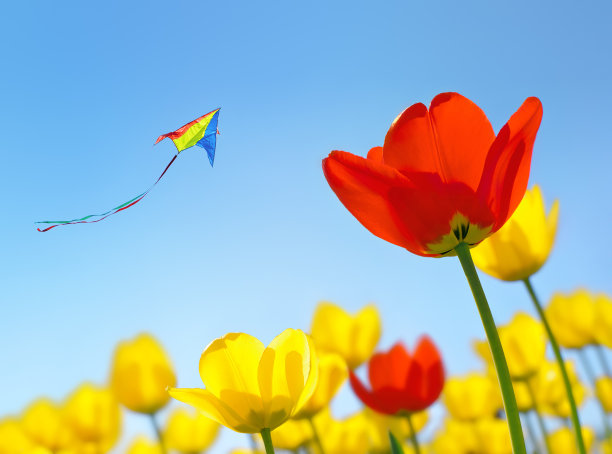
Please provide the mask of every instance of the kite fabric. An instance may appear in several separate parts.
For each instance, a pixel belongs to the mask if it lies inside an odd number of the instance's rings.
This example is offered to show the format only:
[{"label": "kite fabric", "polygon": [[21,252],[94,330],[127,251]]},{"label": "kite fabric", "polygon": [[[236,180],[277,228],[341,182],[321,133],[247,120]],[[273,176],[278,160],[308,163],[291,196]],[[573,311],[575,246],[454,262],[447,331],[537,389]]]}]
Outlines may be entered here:
[{"label": "kite fabric", "polygon": [[53,224],[45,228],[36,227],[39,232],[46,232],[58,226],[85,223],[95,223],[103,220],[110,216],[126,209],[136,204],[142,200],[161,179],[176,159],[180,152],[195,145],[198,145],[206,150],[211,166],[213,166],[215,154],[217,128],[219,109],[213,111],[200,117],[172,132],[159,136],[155,144],[167,137],[173,141],[177,149],[177,153],[171,160],[164,170],[155,182],[144,192],[124,203],[102,214],[92,215],[66,221],[39,221],[34,223],[43,225]]}]

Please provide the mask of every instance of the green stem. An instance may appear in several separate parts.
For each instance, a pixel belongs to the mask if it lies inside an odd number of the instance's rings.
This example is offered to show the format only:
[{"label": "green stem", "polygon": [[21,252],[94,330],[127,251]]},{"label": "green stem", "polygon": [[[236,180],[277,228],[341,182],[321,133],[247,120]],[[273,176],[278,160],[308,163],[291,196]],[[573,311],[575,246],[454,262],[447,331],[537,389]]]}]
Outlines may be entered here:
[{"label": "green stem", "polygon": [[410,431],[410,436],[412,444],[414,448],[415,454],[420,454],[420,447],[418,441],[416,432],[412,419],[412,414],[407,412],[406,417]]},{"label": "green stem", "polygon": [[313,440],[316,446],[319,451],[319,454],[324,454],[324,449],[320,438],[312,417],[308,418],[308,419],[313,435]]},{"label": "green stem", "polygon": [[462,242],[455,249],[462,266],[475,300],[484,328],[491,351],[501,389],[502,397],[508,422],[513,452],[515,454],[527,454],[518,409],[510,375],[497,329],[484,292],[477,273],[467,244]]},{"label": "green stem", "polygon": [[154,430],[160,446],[162,454],[166,454],[167,452],[164,445],[162,432],[161,431],[155,417],[155,413],[149,413],[152,424]]},{"label": "green stem", "polygon": [[546,427],[540,411],[538,405],[537,399],[531,383],[529,379],[523,381],[528,391],[531,400],[533,405],[533,410],[536,416],[536,419],[545,443],[546,451],[549,454],[553,454],[551,450]]},{"label": "green stem", "polygon": [[274,454],[274,448],[272,442],[271,436],[271,432],[269,428],[265,428],[261,430],[261,435],[264,445],[266,453],[267,454]]},{"label": "green stem", "polygon": [[[596,378],[592,368],[585,351],[581,348],[578,352],[578,356],[587,375],[588,379],[592,384],[593,388],[595,388],[596,382]],[[601,410],[602,417],[606,438],[610,438],[612,435],[612,430],[609,423],[605,409],[601,401],[597,399],[599,406]],[[610,443],[612,444],[612,440]]]},{"label": "green stem", "polygon": [[609,366],[608,362],[605,357],[604,348],[603,350],[602,346],[597,344],[598,345],[594,345],[596,351],[603,370],[605,375],[612,378],[612,373]]},{"label": "green stem", "polygon": [[538,448],[538,440],[535,434],[535,431],[529,417],[528,413],[523,413],[523,421],[525,424],[527,431],[528,437],[530,440],[531,444],[533,447],[533,454],[540,454],[540,452]]},{"label": "green stem", "polygon": [[557,341],[548,322],[541,304],[537,297],[529,278],[523,279],[523,281],[538,313],[540,319],[544,326],[553,349],[554,355],[559,366],[569,403],[572,423],[576,441],[580,454],[586,454],[586,449],[582,434],[581,427],[576,404],[566,367]]}]

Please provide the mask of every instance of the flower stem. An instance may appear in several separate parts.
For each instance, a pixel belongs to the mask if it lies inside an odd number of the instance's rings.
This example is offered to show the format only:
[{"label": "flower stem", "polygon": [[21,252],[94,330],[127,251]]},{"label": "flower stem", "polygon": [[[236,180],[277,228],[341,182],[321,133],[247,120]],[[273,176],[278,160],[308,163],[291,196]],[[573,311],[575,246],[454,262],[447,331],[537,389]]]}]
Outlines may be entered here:
[{"label": "flower stem", "polygon": [[580,454],[586,454],[586,449],[582,434],[581,427],[576,404],[566,367],[558,344],[546,317],[544,311],[529,279],[526,277],[523,281],[538,313],[540,319],[544,326],[553,349],[554,355],[559,366],[570,406],[571,418],[577,445]]},{"label": "flower stem", "polygon": [[606,361],[604,350],[601,345],[598,344],[594,346],[605,375],[609,377],[612,377],[612,370],[611,372],[607,359]]},{"label": "flower stem", "polygon": [[261,430],[261,435],[264,445],[266,453],[267,454],[274,454],[274,448],[272,442],[271,436],[271,432],[269,428],[265,428]]},{"label": "flower stem", "polygon": [[415,454],[420,454],[420,449],[419,445],[415,428],[412,419],[412,414],[407,412],[406,417],[410,431],[410,436],[412,444],[414,448]]},{"label": "flower stem", "polygon": [[536,417],[540,431],[544,440],[545,447],[548,454],[553,454],[551,450],[549,441],[548,436],[548,432],[545,425],[540,411],[538,407],[537,397],[536,396],[532,385],[529,379],[525,379],[524,382],[533,405],[533,410],[536,416]]},{"label": "flower stem", "polygon": [[462,241],[455,249],[474,297],[483,325],[491,351],[501,389],[502,397],[509,427],[513,454],[527,454],[516,400],[508,368],[499,336],[495,323],[471,256],[468,245]]},{"label": "flower stem", "polygon": [[159,442],[162,454],[166,454],[167,452],[164,445],[163,438],[161,431],[155,417],[155,413],[150,413],[150,417],[154,431]]},{"label": "flower stem", "polygon": [[316,446],[319,451],[319,454],[324,454],[324,449],[320,438],[312,417],[308,418],[308,419],[313,435],[313,440]]}]

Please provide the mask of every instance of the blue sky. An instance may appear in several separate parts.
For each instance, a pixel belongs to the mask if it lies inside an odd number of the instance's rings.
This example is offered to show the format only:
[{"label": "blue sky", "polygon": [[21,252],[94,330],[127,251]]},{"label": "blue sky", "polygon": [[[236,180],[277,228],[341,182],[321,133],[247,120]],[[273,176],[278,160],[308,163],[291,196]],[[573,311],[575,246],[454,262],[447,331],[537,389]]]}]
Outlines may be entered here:
[{"label": "blue sky", "polygon": [[[555,291],[570,291],[579,286],[612,294],[612,261],[606,247],[611,221],[609,176],[611,164],[610,107],[612,100],[608,3],[534,2],[353,2],[78,2],[15,2],[5,6],[0,28],[4,68],[0,75],[0,124],[3,161],[0,191],[4,208],[0,332],[1,390],[0,415],[19,413],[34,397],[45,395],[60,400],[82,380],[105,381],[114,344],[145,330],[157,336],[171,354],[182,386],[198,386],[197,363],[202,349],[214,338],[231,331],[246,331],[267,342],[287,327],[308,329],[315,304],[325,298],[353,311],[369,302],[378,303],[384,322],[383,349],[401,338],[411,346],[421,333],[428,332],[441,347],[450,373],[463,373],[481,366],[469,347],[472,339],[485,336],[457,259],[420,259],[369,234],[341,205],[324,180],[320,161],[334,148],[361,154],[381,143],[393,118],[411,103],[428,102],[439,92],[458,91],[481,106],[497,131],[528,95],[541,98],[545,113],[533,154],[531,182],[540,184],[547,201],[561,200],[561,222],[556,246],[548,264],[533,280],[544,301]],[[221,107],[216,165],[212,170],[202,149],[184,151],[158,186],[139,205],[98,224],[61,227],[42,235],[36,232],[33,221],[72,218],[108,209],[147,189],[175,153],[170,141],[151,147],[157,137],[217,107]],[[531,312],[523,287],[482,278],[496,319],[504,324],[518,308]],[[214,452],[244,443],[241,436],[226,432]],[[150,429],[129,416],[129,434]],[[339,414],[354,405],[349,392],[343,392]]]}]

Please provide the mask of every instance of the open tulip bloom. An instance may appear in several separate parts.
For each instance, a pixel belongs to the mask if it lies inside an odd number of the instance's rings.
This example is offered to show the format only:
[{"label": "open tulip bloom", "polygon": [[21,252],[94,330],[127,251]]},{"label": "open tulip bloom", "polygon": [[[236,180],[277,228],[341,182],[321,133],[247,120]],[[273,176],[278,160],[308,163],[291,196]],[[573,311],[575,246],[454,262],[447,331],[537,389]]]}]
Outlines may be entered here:
[{"label": "open tulip bloom", "polygon": [[468,249],[500,229],[516,209],[525,193],[529,177],[532,150],[542,116],[542,107],[538,98],[528,97],[496,136],[485,114],[476,104],[456,93],[441,93],[433,99],[429,108],[420,103],[412,105],[395,119],[386,135],[383,146],[372,148],[366,158],[342,151],[332,151],[323,162],[323,170],[329,185],[347,209],[373,234],[418,255],[432,257],[458,255],[478,307],[493,355],[509,423],[514,453],[526,453],[518,411],[507,366],[494,322]]},{"label": "open tulip bloom", "polygon": [[199,365],[200,376],[207,389],[169,389],[170,396],[195,407],[208,417],[237,432],[262,434],[267,452],[273,452],[270,436],[270,432],[296,414],[314,393],[318,376],[318,362],[311,339],[300,330],[288,329],[279,335],[266,347],[257,339],[245,333],[230,333],[211,342],[202,353]]}]

